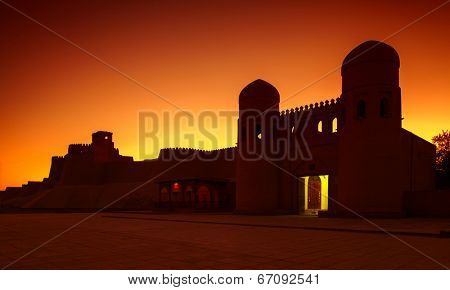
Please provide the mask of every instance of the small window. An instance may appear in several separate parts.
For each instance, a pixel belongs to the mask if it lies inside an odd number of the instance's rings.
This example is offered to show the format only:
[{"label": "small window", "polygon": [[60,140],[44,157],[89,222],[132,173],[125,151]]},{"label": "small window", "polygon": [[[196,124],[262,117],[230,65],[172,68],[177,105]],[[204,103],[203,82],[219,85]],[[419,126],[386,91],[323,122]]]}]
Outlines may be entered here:
[{"label": "small window", "polygon": [[322,120],[321,122],[320,120],[317,126],[318,133],[319,132],[323,132],[322,124]]},{"label": "small window", "polygon": [[335,133],[336,133],[338,129],[337,124],[337,118],[335,117],[332,122],[332,132]]},{"label": "small window", "polygon": [[390,113],[389,108],[389,102],[387,98],[383,98],[380,102],[380,117],[385,117],[383,118],[389,117]]},{"label": "small window", "polygon": [[256,125],[255,133],[257,138],[260,140],[262,139],[262,132],[261,127],[260,125]]},{"label": "small window", "polygon": [[366,102],[364,100],[360,100],[357,105],[357,117],[358,119],[362,119],[365,118],[366,114]]}]

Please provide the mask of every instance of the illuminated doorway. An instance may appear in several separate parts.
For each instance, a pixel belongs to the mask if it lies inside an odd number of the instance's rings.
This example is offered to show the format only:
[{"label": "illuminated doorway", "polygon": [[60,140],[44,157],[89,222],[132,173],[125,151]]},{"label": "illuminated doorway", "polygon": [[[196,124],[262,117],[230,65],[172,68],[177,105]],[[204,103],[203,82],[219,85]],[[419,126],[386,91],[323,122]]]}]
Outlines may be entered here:
[{"label": "illuminated doorway", "polygon": [[313,209],[317,210],[321,209],[321,180],[319,176],[313,176],[308,179],[307,192],[307,208],[309,209]]},{"label": "illuminated doorway", "polygon": [[307,176],[299,178],[299,214],[316,214],[320,211],[328,210],[328,187],[329,175],[316,175],[314,176]]}]

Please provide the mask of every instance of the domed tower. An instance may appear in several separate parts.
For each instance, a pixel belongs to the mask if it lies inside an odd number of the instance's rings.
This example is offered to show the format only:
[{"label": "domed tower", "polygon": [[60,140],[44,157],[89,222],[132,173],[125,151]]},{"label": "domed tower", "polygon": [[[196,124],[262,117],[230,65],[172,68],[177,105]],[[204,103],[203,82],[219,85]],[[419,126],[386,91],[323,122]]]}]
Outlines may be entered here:
[{"label": "domed tower", "polygon": [[271,163],[277,163],[273,159],[275,146],[277,117],[279,120],[279,107],[280,97],[278,92],[274,86],[262,80],[258,79],[246,86],[241,92],[239,98],[238,144],[236,168],[236,210],[240,212],[255,213],[273,213],[278,207],[278,192],[279,186],[278,181],[279,169]]},{"label": "domed tower", "polygon": [[[400,62],[399,57],[395,49],[384,43],[376,41],[368,41],[361,44],[351,51],[344,60],[341,71],[342,79],[342,91],[341,100],[343,104],[343,123],[339,132],[338,201],[347,207],[357,212],[368,215],[392,216],[400,215],[402,211],[402,198],[401,181],[399,180],[401,119],[401,91],[399,85],[399,70]],[[349,213],[347,209],[338,207],[342,214]]]}]

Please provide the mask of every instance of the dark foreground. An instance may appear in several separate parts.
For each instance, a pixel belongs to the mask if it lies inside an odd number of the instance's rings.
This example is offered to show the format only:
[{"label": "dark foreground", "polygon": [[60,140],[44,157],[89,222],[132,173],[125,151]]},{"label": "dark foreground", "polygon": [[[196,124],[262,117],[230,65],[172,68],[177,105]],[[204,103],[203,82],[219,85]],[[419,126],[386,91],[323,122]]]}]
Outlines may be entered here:
[{"label": "dark foreground", "polygon": [[[395,233],[394,238],[362,220],[350,219],[322,219],[291,216],[280,216],[264,217],[204,214],[102,213],[98,214],[37,249],[42,244],[87,217],[89,213],[21,213],[21,214],[0,214],[0,267],[11,269],[443,269],[450,266],[450,239],[438,234],[450,228],[450,220],[435,219],[379,220],[373,221],[388,231]],[[35,249],[31,254],[23,256]]]}]

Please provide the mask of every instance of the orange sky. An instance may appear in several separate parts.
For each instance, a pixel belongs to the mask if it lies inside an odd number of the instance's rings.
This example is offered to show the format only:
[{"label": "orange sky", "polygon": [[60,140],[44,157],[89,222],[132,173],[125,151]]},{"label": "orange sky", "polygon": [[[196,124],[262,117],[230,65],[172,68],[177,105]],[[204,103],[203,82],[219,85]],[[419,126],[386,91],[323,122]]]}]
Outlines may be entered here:
[{"label": "orange sky", "polygon": [[[238,94],[246,84],[257,78],[265,79],[277,87],[283,100],[338,66],[353,47],[368,39],[382,40],[445,1],[139,1],[125,1],[121,4],[109,1],[7,1],[11,4],[132,77],[185,110],[236,110]],[[4,5],[0,2],[0,83],[1,95],[0,118],[0,189],[47,177],[52,155],[65,155],[68,144],[89,142],[91,133],[96,130],[113,130],[116,145],[124,155],[131,155],[138,159],[138,111],[172,111],[176,109]],[[450,3],[386,41],[397,49],[401,58],[401,83],[403,98],[404,127],[427,140],[442,130],[450,128],[450,80]],[[282,109],[340,96],[340,74],[338,70],[281,105]],[[221,145],[234,143],[223,139]]]}]

